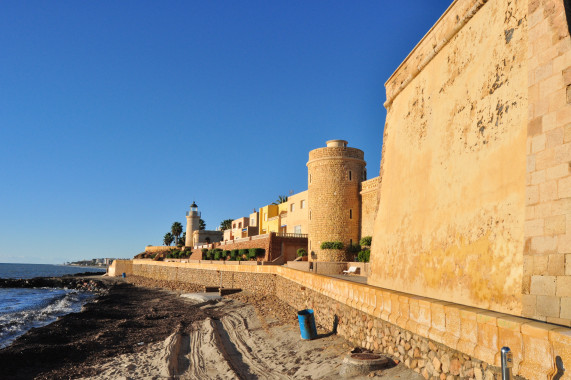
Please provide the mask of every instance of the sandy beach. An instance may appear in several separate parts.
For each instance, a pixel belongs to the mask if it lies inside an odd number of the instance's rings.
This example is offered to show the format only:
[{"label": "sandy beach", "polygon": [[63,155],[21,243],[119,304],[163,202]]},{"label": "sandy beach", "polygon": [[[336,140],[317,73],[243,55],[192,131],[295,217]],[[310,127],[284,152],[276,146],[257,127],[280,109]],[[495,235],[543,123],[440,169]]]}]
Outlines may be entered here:
[{"label": "sandy beach", "polygon": [[[50,325],[32,330],[18,339],[9,347],[0,351],[0,368],[5,379],[165,379],[332,379],[341,378],[339,374],[345,355],[353,348],[347,341],[318,325],[319,338],[309,341],[300,339],[296,311],[274,297],[260,297],[244,292],[228,295],[219,300],[201,302],[179,296],[184,293],[202,291],[201,287],[189,284],[183,289],[174,291],[151,287],[145,279],[130,278],[137,286],[119,279],[103,278],[109,285],[108,292],[85,306],[83,312],[66,315]],[[358,378],[409,379],[421,379],[421,376],[400,364]]]}]

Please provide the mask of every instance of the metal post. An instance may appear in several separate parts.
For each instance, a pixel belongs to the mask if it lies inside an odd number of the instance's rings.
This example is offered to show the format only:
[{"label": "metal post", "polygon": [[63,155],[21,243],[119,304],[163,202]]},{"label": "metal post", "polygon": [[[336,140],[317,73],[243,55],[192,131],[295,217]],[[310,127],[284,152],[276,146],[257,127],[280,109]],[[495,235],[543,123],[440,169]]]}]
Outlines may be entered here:
[{"label": "metal post", "polygon": [[513,355],[509,347],[502,347],[501,352],[501,368],[502,380],[511,380],[512,378],[512,374],[511,369],[513,365]]}]

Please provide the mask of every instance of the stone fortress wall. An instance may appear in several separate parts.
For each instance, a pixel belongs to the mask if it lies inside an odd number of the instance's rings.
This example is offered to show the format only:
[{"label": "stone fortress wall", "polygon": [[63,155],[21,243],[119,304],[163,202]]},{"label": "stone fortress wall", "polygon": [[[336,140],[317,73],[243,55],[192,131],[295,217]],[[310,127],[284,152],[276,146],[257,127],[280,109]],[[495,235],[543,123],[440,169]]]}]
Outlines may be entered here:
[{"label": "stone fortress wall", "polygon": [[571,42],[563,0],[530,0],[528,4],[527,23],[528,36],[527,43],[527,88],[528,104],[526,154],[527,172],[526,176],[525,243],[523,254],[523,284],[522,315],[559,324],[571,325],[571,109]]},{"label": "stone fortress wall", "polygon": [[347,142],[342,140],[332,140],[327,142],[327,147],[320,148],[310,151],[308,165],[308,187],[309,221],[308,239],[309,259],[313,261],[348,261],[344,251],[321,250],[320,246],[323,241],[342,241],[345,247],[352,243],[357,244],[360,238],[361,204],[359,190],[365,174],[364,152],[358,149],[347,147]]},{"label": "stone fortress wall", "polygon": [[379,211],[375,222],[372,247],[370,284],[417,295],[521,316],[525,211],[526,145],[528,101],[527,86],[528,67],[527,58],[527,1],[477,0],[456,0],[386,83],[387,97],[387,118],[384,132]]},{"label": "stone fortress wall", "polygon": [[373,236],[375,218],[378,210],[379,196],[380,177],[376,177],[362,182],[360,191],[361,201],[361,228],[360,237]]}]

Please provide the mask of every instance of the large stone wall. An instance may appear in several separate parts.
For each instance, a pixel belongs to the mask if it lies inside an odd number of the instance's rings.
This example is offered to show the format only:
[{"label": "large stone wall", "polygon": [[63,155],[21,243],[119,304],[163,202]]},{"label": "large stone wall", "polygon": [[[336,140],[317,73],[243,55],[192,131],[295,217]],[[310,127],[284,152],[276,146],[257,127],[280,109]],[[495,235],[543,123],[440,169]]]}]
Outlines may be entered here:
[{"label": "large stone wall", "polygon": [[379,209],[374,228],[369,283],[382,287],[471,306],[519,315],[522,309],[521,294],[523,267],[526,162],[525,157],[527,121],[527,2],[494,0],[487,1],[457,0],[452,5],[387,82],[387,116],[384,135]]},{"label": "large stone wall", "polygon": [[379,197],[380,176],[361,182],[361,189],[360,193],[361,197],[361,231],[360,233],[361,237],[368,236],[372,236],[374,231],[374,224],[378,209]]},{"label": "large stone wall", "polygon": [[[229,265],[156,262],[148,260],[116,260],[108,273],[126,272],[128,277],[139,276],[156,280],[158,284],[169,282],[169,286],[188,283],[211,286],[237,287],[249,290],[261,295],[274,294],[298,310],[309,307],[314,309],[317,322],[326,328],[332,328],[337,319],[337,333],[357,345],[387,353],[400,360],[407,366],[429,378],[433,376],[458,379],[499,379],[500,350],[501,346],[510,346],[514,356],[514,374],[530,379],[552,379],[556,372],[556,357],[567,369],[571,364],[571,329],[488,311],[384,289],[278,266],[239,266]],[[561,379],[570,379],[571,375],[567,371]]]},{"label": "large stone wall", "polygon": [[571,325],[571,179],[570,173],[571,149],[571,95],[569,88],[571,81],[571,41],[562,0],[529,0],[528,29],[528,94],[529,102],[527,147],[526,212],[523,287],[523,315],[560,324]]}]

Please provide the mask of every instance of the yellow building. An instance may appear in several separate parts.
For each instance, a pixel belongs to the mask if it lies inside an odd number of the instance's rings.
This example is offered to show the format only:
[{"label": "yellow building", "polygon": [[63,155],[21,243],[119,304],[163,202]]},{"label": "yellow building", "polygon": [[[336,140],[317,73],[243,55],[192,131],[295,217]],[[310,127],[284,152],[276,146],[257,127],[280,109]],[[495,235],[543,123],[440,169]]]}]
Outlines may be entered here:
[{"label": "yellow building", "polygon": [[259,215],[259,235],[270,233],[270,225],[274,228],[273,232],[277,232],[276,223],[274,223],[275,219],[272,218],[279,216],[279,209],[278,205],[273,205],[271,204],[260,208]]}]

